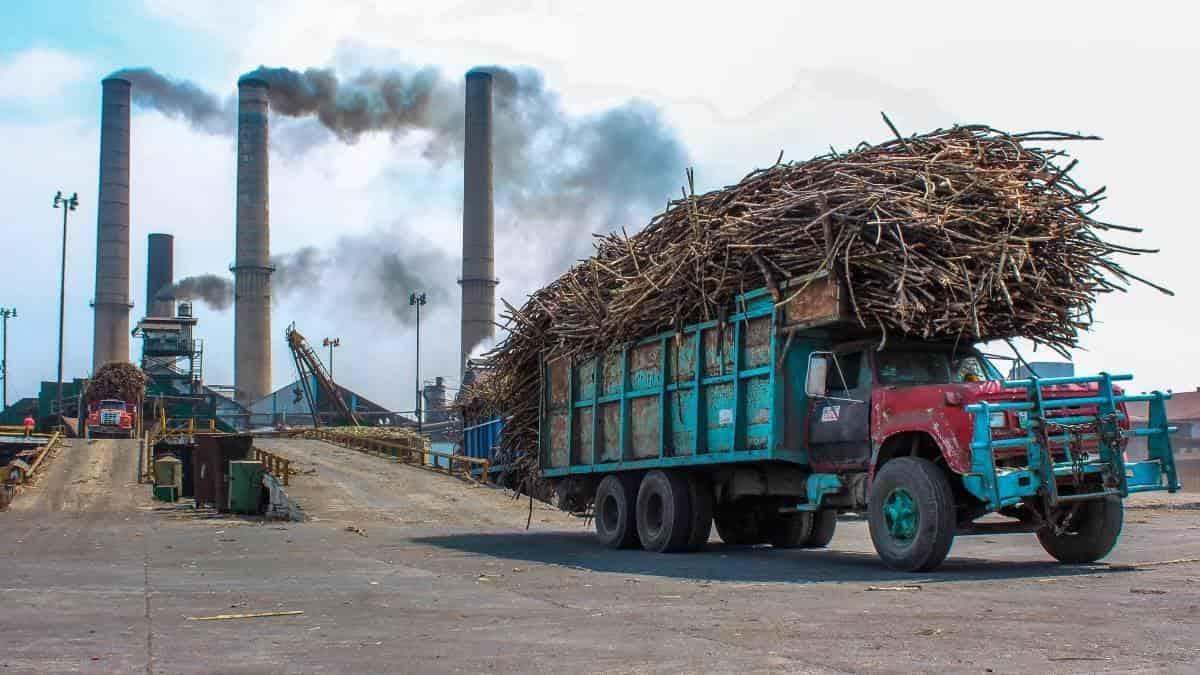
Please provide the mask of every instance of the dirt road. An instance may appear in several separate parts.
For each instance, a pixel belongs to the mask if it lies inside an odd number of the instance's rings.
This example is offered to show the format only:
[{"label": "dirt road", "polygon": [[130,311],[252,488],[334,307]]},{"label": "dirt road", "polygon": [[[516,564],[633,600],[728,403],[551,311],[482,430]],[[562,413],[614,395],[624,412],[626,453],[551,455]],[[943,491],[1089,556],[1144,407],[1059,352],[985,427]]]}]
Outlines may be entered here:
[{"label": "dirt road", "polygon": [[138,441],[123,439],[104,439],[86,440],[77,438],[60,445],[44,463],[46,468],[37,476],[34,483],[23,488],[22,493],[10,507],[13,512],[69,512],[73,513],[126,512],[148,504],[149,500],[137,486]]},{"label": "dirt road", "polygon": [[[288,493],[310,517],[341,522],[383,522],[413,526],[434,525],[441,527],[524,527],[529,517],[530,501],[514,499],[512,493],[446,477],[429,470],[319,441],[299,439],[257,439],[256,446],[291,459],[293,468],[301,473],[292,477]],[[541,502],[533,502],[534,517],[541,523],[552,523],[565,527],[582,528],[582,521],[571,517]]]}]

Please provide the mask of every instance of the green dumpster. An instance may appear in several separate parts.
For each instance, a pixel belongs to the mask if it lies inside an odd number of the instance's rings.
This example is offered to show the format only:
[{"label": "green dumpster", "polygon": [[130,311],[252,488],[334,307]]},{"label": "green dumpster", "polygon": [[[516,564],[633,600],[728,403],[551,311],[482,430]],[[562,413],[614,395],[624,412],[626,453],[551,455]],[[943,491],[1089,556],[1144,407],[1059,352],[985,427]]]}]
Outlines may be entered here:
[{"label": "green dumpster", "polygon": [[172,455],[162,455],[154,461],[154,469],[155,485],[174,486],[177,492],[180,491],[182,483],[182,461]]},{"label": "green dumpster", "polygon": [[231,461],[229,479],[229,501],[230,511],[242,514],[255,514],[259,512],[263,484],[264,466],[258,461]]}]

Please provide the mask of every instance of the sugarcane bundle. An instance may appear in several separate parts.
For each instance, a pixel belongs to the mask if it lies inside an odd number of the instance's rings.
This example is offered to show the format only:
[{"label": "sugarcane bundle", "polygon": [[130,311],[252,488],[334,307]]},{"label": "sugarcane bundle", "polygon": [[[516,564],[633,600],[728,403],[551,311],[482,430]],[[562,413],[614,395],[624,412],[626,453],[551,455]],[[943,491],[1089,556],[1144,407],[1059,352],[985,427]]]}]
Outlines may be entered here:
[{"label": "sugarcane bundle", "polygon": [[507,416],[503,445],[531,469],[536,463],[541,362],[546,357],[587,355],[693,322],[718,319],[736,294],[762,286],[779,290],[790,279],[823,271],[837,275],[849,291],[851,309],[860,327],[881,336],[974,341],[1019,337],[1065,352],[1091,324],[1095,298],[1137,281],[1168,292],[1126,271],[1115,258],[1153,251],[1118,244],[1100,236],[1111,231],[1141,231],[1093,218],[1105,190],[1088,191],[1069,175],[1076,164],[1062,151],[1035,145],[1095,138],[1047,131],[1013,134],[977,125],[944,129],[838,153],[754,171],[737,184],[701,195],[688,190],[637,234],[613,233],[596,237],[595,254],[531,295],[520,309],[505,302],[505,339],[488,356],[492,370],[465,394],[473,408]]},{"label": "sugarcane bundle", "polygon": [[141,369],[131,363],[123,362],[110,362],[100,367],[88,383],[84,396],[84,405],[90,405],[102,400],[119,400],[129,403],[135,403],[141,400],[147,383],[147,377]]},{"label": "sugarcane bundle", "polygon": [[421,437],[414,429],[406,427],[382,426],[336,426],[324,428],[328,431],[338,433],[343,435],[382,440],[393,440],[419,442]]}]

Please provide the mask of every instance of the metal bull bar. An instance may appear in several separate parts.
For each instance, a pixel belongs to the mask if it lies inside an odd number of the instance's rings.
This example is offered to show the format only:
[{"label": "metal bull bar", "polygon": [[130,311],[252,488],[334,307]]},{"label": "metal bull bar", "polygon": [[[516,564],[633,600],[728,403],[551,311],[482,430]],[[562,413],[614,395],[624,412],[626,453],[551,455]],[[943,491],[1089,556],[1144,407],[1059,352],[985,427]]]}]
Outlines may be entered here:
[{"label": "metal bull bar", "polygon": [[[1130,493],[1159,490],[1178,491],[1179,487],[1169,435],[1175,428],[1168,426],[1165,403],[1171,393],[1155,392],[1137,395],[1117,394],[1113,382],[1132,380],[1132,375],[1102,374],[1091,376],[1028,379],[1002,382],[1004,388],[1026,390],[1028,400],[1012,402],[981,402],[965,407],[973,416],[972,454],[971,471],[963,476],[966,489],[994,511],[1040,495],[1049,506],[1116,495],[1124,498]],[[992,413],[1017,413],[1021,437],[993,439]],[[1120,423],[1126,419],[1119,403],[1148,402],[1148,422],[1145,427],[1123,429]],[[1083,396],[1052,398],[1045,396],[1044,387],[1075,384],[1098,384],[1098,391]],[[1125,438],[1147,437],[1148,460],[1137,462],[1124,461]],[[996,449],[1024,449],[1028,465],[1020,467],[996,467]],[[1072,478],[1076,489],[1069,494],[1059,495],[1058,478]],[[1094,407],[1096,412],[1051,416],[1050,411]],[[1095,452],[1083,446],[1092,444]]]}]

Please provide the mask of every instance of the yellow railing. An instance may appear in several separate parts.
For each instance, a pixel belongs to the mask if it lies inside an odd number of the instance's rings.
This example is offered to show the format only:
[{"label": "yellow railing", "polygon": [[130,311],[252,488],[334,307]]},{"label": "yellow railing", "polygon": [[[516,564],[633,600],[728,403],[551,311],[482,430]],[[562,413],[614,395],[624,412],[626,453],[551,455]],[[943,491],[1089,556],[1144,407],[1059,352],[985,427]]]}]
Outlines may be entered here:
[{"label": "yellow railing", "polygon": [[[299,434],[303,437],[316,439],[360,451],[387,456],[401,462],[418,465],[431,470],[445,471],[453,476],[456,472],[456,465],[462,475],[468,479],[486,482],[490,466],[489,460],[440,452],[432,450],[424,439],[416,436],[376,437],[353,434],[318,428],[307,430]],[[483,470],[478,478],[472,475],[470,470],[471,466],[480,466]],[[446,467],[438,466],[437,459],[446,459]],[[432,464],[428,463],[428,458],[435,458]]]},{"label": "yellow railing", "polygon": [[253,454],[254,458],[263,464],[267,472],[273,474],[281,480],[283,486],[289,486],[290,482],[289,477],[293,473],[290,467],[290,460],[280,456],[258,448],[253,448]]},{"label": "yellow railing", "polygon": [[[0,435],[11,435],[24,436],[24,427],[15,425],[4,425],[0,427]],[[37,438],[50,438],[53,434],[37,433],[36,432],[31,435]]]},{"label": "yellow railing", "polygon": [[216,419],[210,419],[205,423],[197,424],[196,418],[167,418],[164,409],[160,408],[153,426],[147,427],[144,433],[144,446],[142,450],[142,464],[141,479],[144,481],[152,477],[153,448],[159,442],[170,437],[179,437],[188,438],[198,433],[216,433]]}]

